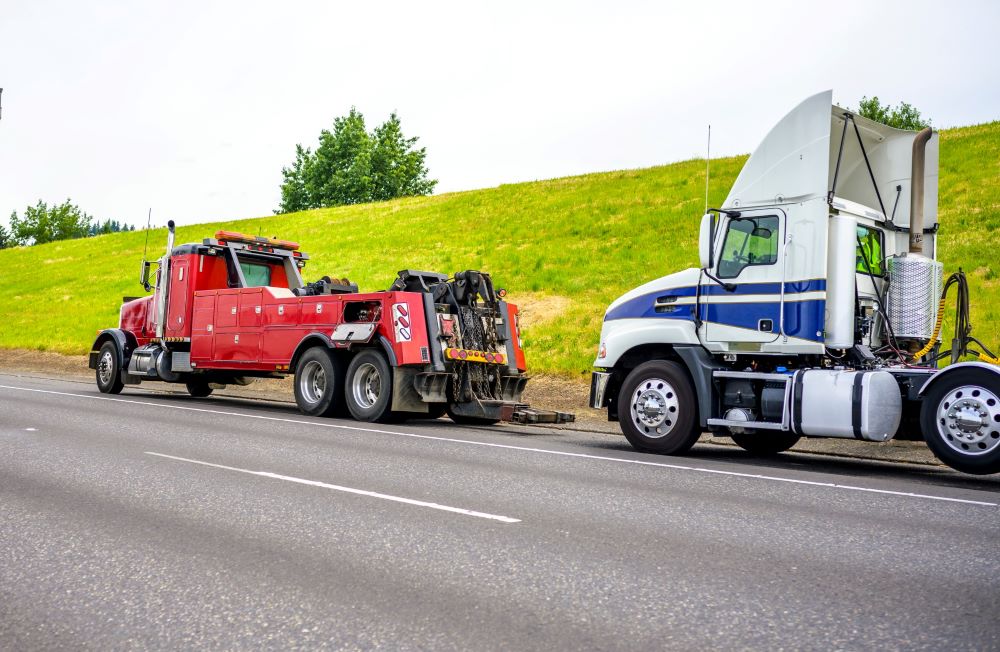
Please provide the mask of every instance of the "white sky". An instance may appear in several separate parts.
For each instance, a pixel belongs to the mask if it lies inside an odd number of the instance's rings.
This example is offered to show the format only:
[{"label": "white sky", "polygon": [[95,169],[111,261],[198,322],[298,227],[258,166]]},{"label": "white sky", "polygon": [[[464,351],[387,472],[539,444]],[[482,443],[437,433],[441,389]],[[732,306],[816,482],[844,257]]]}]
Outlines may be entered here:
[{"label": "white sky", "polygon": [[643,2],[364,2],[136,1],[0,0],[0,82],[3,110],[0,126],[0,220],[41,198],[56,203],[69,197],[91,215],[142,225],[151,206],[155,225],[172,218],[181,223],[267,215],[279,204],[280,167],[291,162],[296,142],[313,146],[320,131],[355,104],[373,127],[397,109],[406,135],[420,137],[438,193],[594,171],[650,166],[704,155],[706,124],[712,123],[712,156],[750,151],[771,125],[804,97],[831,87],[837,103],[855,106],[863,94],[914,104],[940,128],[1000,119],[1000,58],[994,45],[1000,22],[1000,3],[994,2]]}]

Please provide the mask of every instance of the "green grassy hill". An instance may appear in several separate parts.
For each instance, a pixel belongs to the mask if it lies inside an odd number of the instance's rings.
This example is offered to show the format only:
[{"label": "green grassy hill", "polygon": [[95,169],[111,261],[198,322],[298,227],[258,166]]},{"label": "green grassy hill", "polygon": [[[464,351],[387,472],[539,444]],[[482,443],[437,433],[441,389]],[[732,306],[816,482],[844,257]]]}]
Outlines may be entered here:
[{"label": "green grassy hill", "polygon": [[[694,160],[655,168],[594,174],[442,195],[179,228],[177,242],[197,242],[221,228],[296,240],[313,257],[305,271],[306,279],[347,276],[366,290],[385,289],[401,268],[418,268],[450,273],[469,268],[489,271],[498,285],[509,290],[509,300],[523,306],[525,344],[531,371],[578,376],[589,372],[596,350],[603,312],[610,301],[635,285],[697,263],[697,228],[704,203],[704,160]],[[74,354],[87,352],[97,329],[116,325],[121,296],[141,294],[137,281],[145,233],[134,232],[0,251],[0,347],[39,349]],[[1000,264],[993,249],[1000,240],[1000,121],[984,125],[945,130],[941,134],[939,221],[942,225],[939,250],[947,272],[963,266],[970,278],[974,332],[989,345],[1000,345],[1000,310],[997,291]],[[746,157],[713,160],[710,200],[714,206],[722,202]],[[157,256],[165,242],[165,229],[150,233],[150,248]]]}]

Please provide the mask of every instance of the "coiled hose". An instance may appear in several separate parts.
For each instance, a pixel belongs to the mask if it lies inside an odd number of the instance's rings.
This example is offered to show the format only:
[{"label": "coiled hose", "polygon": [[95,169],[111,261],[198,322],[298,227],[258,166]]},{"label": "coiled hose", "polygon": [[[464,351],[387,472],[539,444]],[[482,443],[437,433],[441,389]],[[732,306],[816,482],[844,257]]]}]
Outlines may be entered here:
[{"label": "coiled hose", "polygon": [[[929,362],[935,362],[942,357],[950,354],[953,362],[966,355],[972,355],[981,361],[992,364],[1000,365],[1000,358],[995,355],[981,342],[971,335],[969,291],[967,280],[962,269],[950,275],[944,286],[939,302],[935,324],[933,332],[927,344],[921,349],[913,354],[913,361],[919,360],[930,352],[935,346],[942,329],[943,319],[946,303],[947,294],[953,285],[957,286],[957,291],[954,348],[939,355]],[[969,343],[976,343],[983,351],[968,351]]]}]

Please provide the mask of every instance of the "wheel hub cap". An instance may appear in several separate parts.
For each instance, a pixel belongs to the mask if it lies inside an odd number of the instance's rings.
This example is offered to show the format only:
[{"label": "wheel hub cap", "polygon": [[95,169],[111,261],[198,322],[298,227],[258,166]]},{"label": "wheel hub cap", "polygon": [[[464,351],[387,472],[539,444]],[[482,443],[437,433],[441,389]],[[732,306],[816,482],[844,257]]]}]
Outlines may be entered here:
[{"label": "wheel hub cap", "polygon": [[98,371],[102,384],[106,384],[110,383],[113,369],[113,359],[110,351],[106,351],[102,356],[99,362]]},{"label": "wheel hub cap", "polygon": [[353,378],[352,387],[352,393],[357,404],[365,408],[370,408],[376,404],[379,398],[381,391],[381,377],[377,368],[373,364],[365,363],[359,367]]},{"label": "wheel hub cap", "polygon": [[630,408],[631,417],[638,430],[646,436],[652,438],[659,438],[667,435],[674,427],[678,414],[678,403],[675,390],[667,381],[659,378],[652,378],[642,381],[633,393]]},{"label": "wheel hub cap", "polygon": [[964,455],[980,455],[988,453],[1000,446],[1000,398],[991,391],[979,386],[964,386],[955,389],[947,394],[940,402],[937,412],[939,433],[948,446]]},{"label": "wheel hub cap", "polygon": [[316,403],[321,400],[326,390],[326,377],[325,372],[322,366],[319,362],[312,360],[307,363],[301,376],[300,385],[301,392],[306,400],[310,403]]}]

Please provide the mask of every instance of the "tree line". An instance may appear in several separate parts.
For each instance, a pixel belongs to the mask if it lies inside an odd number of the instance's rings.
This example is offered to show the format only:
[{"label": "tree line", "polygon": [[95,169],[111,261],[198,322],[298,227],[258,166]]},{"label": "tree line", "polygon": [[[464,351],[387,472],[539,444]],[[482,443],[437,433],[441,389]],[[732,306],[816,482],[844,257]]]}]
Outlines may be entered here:
[{"label": "tree line", "polygon": [[114,219],[98,220],[87,214],[68,199],[61,204],[49,205],[40,199],[35,206],[27,206],[21,217],[16,211],[11,213],[9,230],[0,223],[0,249],[12,247],[39,244],[60,240],[75,239],[116,232],[134,231],[135,227]]}]

